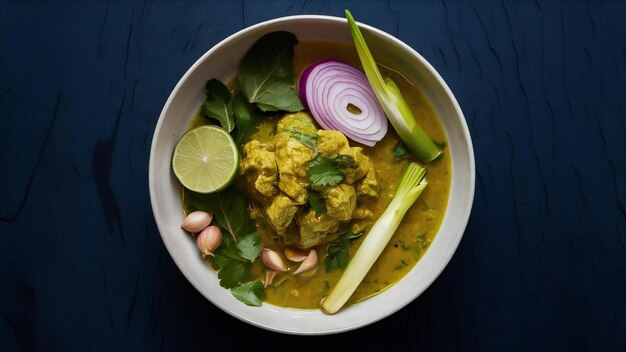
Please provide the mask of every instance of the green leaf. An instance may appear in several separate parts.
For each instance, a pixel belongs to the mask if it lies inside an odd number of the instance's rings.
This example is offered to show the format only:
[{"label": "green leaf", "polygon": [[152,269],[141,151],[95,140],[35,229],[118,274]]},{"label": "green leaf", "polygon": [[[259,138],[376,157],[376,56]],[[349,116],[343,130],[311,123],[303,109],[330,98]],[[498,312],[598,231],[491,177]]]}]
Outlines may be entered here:
[{"label": "green leaf", "polygon": [[254,232],[240,237],[239,238],[236,245],[243,259],[253,262],[259,255],[262,249],[261,239],[257,233]]},{"label": "green leaf", "polygon": [[327,255],[325,259],[326,269],[327,272],[337,269],[342,269],[346,267],[349,262],[349,247],[353,241],[362,236],[364,232],[355,233],[350,231],[340,236],[337,240],[336,240],[328,245],[327,250]]},{"label": "green leaf", "polygon": [[206,94],[207,98],[201,107],[201,114],[206,117],[214,119],[220,122],[221,127],[230,133],[235,128],[235,121],[231,107],[231,95],[227,87],[223,83],[216,79],[211,79],[206,84]]},{"label": "green leaf", "polygon": [[358,167],[354,159],[351,155],[344,154],[340,154],[336,156],[336,157],[332,159],[337,162],[338,166],[341,168],[350,168],[354,169]]},{"label": "green leaf", "polygon": [[215,224],[223,230],[231,234],[232,237],[236,239],[238,236],[247,234],[255,231],[255,227],[254,223],[248,216],[248,202],[244,193],[235,187],[232,186],[222,191],[214,194],[200,196],[202,204],[206,211],[213,212]]},{"label": "green leaf", "polygon": [[394,157],[399,158],[404,156],[407,155],[408,151],[408,150],[405,144],[401,141],[399,141],[396,145],[393,151],[393,153]]},{"label": "green leaf", "polygon": [[316,216],[319,216],[327,212],[325,201],[319,192],[309,189],[307,190],[308,196],[308,202],[310,206],[310,208],[314,211]]},{"label": "green leaf", "polygon": [[258,280],[246,283],[245,283],[231,289],[231,293],[240,301],[250,306],[261,306],[266,297],[265,291],[262,282]]},{"label": "green leaf", "polygon": [[236,243],[230,236],[225,236],[222,238],[222,242],[218,248],[215,252],[215,262],[217,266],[221,268],[225,266],[234,260],[237,261],[244,262],[239,249],[237,248]]},{"label": "green leaf", "polygon": [[[245,258],[250,256],[248,248],[250,243],[255,243],[254,235],[250,234],[242,237],[236,242],[228,236],[224,236],[221,244],[215,252],[215,264],[219,267],[218,276],[221,286],[227,288],[235,287],[248,278],[252,260]],[[244,250],[246,253],[244,257]]]},{"label": "green leaf", "polygon": [[308,180],[315,186],[333,186],[338,184],[345,179],[344,173],[340,170],[338,162],[332,159],[327,158],[317,155],[309,164],[307,171]]},{"label": "green leaf", "polygon": [[330,272],[337,269],[342,269],[346,267],[349,261],[349,254],[348,247],[347,243],[343,240],[338,240],[328,245],[327,250],[327,255],[325,259],[325,263],[326,271]]},{"label": "green leaf", "polygon": [[219,269],[218,276],[220,280],[220,285],[225,288],[230,288],[238,286],[242,282],[248,279],[251,264],[232,260]]},{"label": "green leaf", "polygon": [[238,84],[250,103],[256,103],[261,111],[277,111],[281,110],[293,112],[302,110],[303,106],[296,92],[293,88],[294,80],[294,70],[293,66],[294,48],[298,41],[294,34],[283,31],[268,33],[260,38],[248,51],[243,58],[239,67]]},{"label": "green leaf", "polygon": [[242,145],[248,141],[254,134],[258,132],[258,126],[262,121],[262,117],[258,111],[253,105],[248,102],[241,91],[237,91],[233,96],[231,104],[236,126],[234,134],[234,140],[238,145]]},{"label": "green leaf", "polygon": [[291,128],[285,128],[285,130],[291,133],[292,138],[296,139],[297,141],[310,148],[311,149],[315,150],[318,139],[318,135],[308,133]]}]

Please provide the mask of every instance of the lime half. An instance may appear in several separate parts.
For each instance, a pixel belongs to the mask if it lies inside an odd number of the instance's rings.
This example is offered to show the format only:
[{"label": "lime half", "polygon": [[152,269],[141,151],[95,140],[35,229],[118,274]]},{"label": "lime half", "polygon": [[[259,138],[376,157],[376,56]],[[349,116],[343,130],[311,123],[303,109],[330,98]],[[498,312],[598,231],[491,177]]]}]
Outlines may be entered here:
[{"label": "lime half", "polygon": [[238,169],[239,157],[237,147],[232,137],[223,129],[216,126],[200,126],[185,133],[176,146],[173,155],[172,166],[174,173],[182,185],[189,190],[200,193],[212,193],[223,189],[233,182]]}]

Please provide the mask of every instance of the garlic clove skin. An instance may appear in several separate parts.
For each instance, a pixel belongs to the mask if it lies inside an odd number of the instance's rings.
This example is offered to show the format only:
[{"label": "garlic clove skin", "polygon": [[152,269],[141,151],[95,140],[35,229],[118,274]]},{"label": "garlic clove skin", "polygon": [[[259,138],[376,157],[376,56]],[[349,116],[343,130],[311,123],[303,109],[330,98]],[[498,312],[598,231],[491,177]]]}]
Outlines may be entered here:
[{"label": "garlic clove skin", "polygon": [[266,288],[270,285],[271,285],[274,278],[277,272],[272,270],[268,270],[266,273],[265,279],[264,282],[264,288]]},{"label": "garlic clove skin", "polygon": [[287,259],[293,262],[301,262],[305,260],[309,254],[308,251],[302,249],[296,248],[287,247],[284,252]]},{"label": "garlic clove skin", "polygon": [[209,226],[212,220],[213,216],[212,214],[207,212],[201,211],[194,211],[186,216],[183,223],[182,222],[181,228],[191,233],[198,233],[200,232]]},{"label": "garlic clove skin", "polygon": [[288,270],[282,259],[278,253],[265,247],[262,251],[261,255],[263,263],[270,269],[275,271],[284,272]]},{"label": "garlic clove skin", "polygon": [[208,226],[198,234],[197,239],[197,245],[201,252],[203,257],[207,255],[213,256],[216,249],[220,246],[222,238],[222,234],[220,229],[215,226]]},{"label": "garlic clove skin", "polygon": [[315,249],[311,249],[308,256],[307,257],[302,263],[299,268],[295,271],[292,273],[295,275],[302,273],[307,272],[315,268],[317,268],[318,258],[317,253]]}]

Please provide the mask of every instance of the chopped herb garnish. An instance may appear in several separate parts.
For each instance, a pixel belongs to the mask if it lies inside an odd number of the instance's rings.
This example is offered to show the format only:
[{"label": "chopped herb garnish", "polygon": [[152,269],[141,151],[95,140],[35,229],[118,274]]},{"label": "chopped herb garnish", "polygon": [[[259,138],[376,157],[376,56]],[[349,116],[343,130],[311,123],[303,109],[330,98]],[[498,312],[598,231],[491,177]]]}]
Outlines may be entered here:
[{"label": "chopped herb garnish", "polygon": [[327,272],[330,272],[336,269],[342,269],[346,267],[349,261],[349,246],[353,241],[361,236],[364,232],[356,233],[350,231],[346,233],[341,236],[336,240],[328,245],[327,250],[327,254],[325,259],[326,269]]},{"label": "chopped herb garnish", "polygon": [[285,130],[291,133],[292,138],[296,139],[298,141],[304,145],[314,150],[316,149],[316,144],[318,140],[318,136],[314,134],[307,133],[299,130],[290,128],[286,128]]},{"label": "chopped herb garnish", "polygon": [[319,192],[310,189],[307,190],[308,196],[308,201],[310,208],[314,211],[316,216],[319,216],[327,212],[325,201]]},{"label": "chopped herb garnish", "polygon": [[337,162],[337,163],[340,168],[350,168],[354,169],[358,167],[354,159],[351,155],[341,154],[332,159]]},{"label": "chopped herb garnish", "polygon": [[399,141],[396,145],[393,151],[393,154],[395,158],[400,158],[408,154],[408,149],[405,144],[401,141]]},{"label": "chopped herb garnish", "polygon": [[314,159],[312,159],[307,170],[307,175],[310,182],[316,186],[335,186],[345,179],[345,175],[339,168],[339,163],[335,160],[317,155]]},{"label": "chopped herb garnish", "polygon": [[421,246],[421,248],[425,248],[428,247],[431,241],[427,238],[425,233],[424,233],[417,235],[415,242],[417,242],[418,246]]},{"label": "chopped herb garnish", "polygon": [[336,269],[342,269],[346,267],[349,261],[349,257],[348,246],[345,241],[341,240],[342,241],[336,241],[328,245],[327,250],[327,254],[325,262],[326,271],[330,272]]}]

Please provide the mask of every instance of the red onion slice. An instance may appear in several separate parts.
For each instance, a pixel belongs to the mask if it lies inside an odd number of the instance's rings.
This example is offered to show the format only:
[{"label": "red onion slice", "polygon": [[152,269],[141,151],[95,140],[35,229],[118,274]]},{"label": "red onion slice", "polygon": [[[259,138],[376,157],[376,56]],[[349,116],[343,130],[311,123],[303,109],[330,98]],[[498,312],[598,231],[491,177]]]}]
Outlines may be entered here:
[{"label": "red onion slice", "polygon": [[[373,146],[384,137],[387,131],[387,119],[364,73],[352,66],[343,62],[335,60],[324,60],[309,66],[302,74],[299,81],[299,91],[301,99],[319,125],[323,128],[329,130],[339,130],[352,140],[368,146]],[[347,109],[351,105],[361,112],[356,113]]]}]

